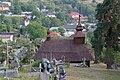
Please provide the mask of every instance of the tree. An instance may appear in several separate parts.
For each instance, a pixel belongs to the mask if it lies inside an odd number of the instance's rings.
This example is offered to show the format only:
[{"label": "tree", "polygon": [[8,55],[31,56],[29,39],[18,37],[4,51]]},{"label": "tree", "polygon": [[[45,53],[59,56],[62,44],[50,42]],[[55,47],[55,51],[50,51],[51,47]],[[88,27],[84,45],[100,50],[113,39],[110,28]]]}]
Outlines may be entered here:
[{"label": "tree", "polygon": [[[98,21],[98,25],[100,24],[102,25],[98,26],[98,28],[102,28],[101,30],[99,29],[101,31],[102,37],[105,37],[105,44],[104,42],[106,49],[106,59],[107,69],[110,69],[111,67],[111,63],[110,52],[111,54],[110,49],[114,47],[111,46],[114,46],[115,43],[113,42],[117,42],[117,43],[119,42],[115,39],[117,38],[113,38],[113,35],[117,35],[115,34],[116,33],[115,29],[116,31],[118,27],[117,27],[120,22],[119,23],[120,19],[120,9],[119,11],[120,5],[120,1],[118,0],[103,0],[105,1],[101,4],[98,4],[96,11],[97,11],[96,17]],[[115,32],[114,34],[114,30]],[[118,32],[117,33],[118,35]]]},{"label": "tree", "polygon": [[5,25],[6,23],[7,29],[6,27],[7,31],[8,32],[12,31],[12,22],[11,18],[5,17],[4,20]]},{"label": "tree", "polygon": [[58,30],[58,31],[60,34],[60,35],[64,36],[65,31],[63,27],[59,27]]},{"label": "tree", "polygon": [[18,29],[20,24],[22,21],[22,17],[11,17],[12,21],[13,29]]},{"label": "tree", "polygon": [[36,10],[35,9],[32,13],[32,20],[40,19],[40,20],[44,18],[45,17],[43,13]]},{"label": "tree", "polygon": [[[101,30],[99,26],[93,33],[94,33],[94,37],[93,35],[91,41],[92,45],[93,49],[94,47],[94,52],[95,58],[94,63],[96,64],[100,62],[101,60],[101,54],[104,44],[104,38],[102,34],[101,35]],[[100,24],[99,23],[99,25],[100,25]]]},{"label": "tree", "polygon": [[46,36],[47,31],[46,28],[38,24],[40,23],[36,22],[31,22],[25,29],[29,35],[30,39],[41,38],[45,38]]},{"label": "tree", "polygon": [[55,18],[51,18],[51,25],[49,26],[57,27],[61,26],[61,21],[59,19]]},{"label": "tree", "polygon": [[16,14],[20,14],[21,12],[21,8],[19,4],[15,4],[14,7],[13,13]]},{"label": "tree", "polygon": [[58,12],[56,15],[56,17],[62,21],[70,21],[71,19],[70,15],[66,14],[63,12]]},{"label": "tree", "polygon": [[3,23],[3,19],[6,17],[2,14],[0,16],[0,22]]},{"label": "tree", "polygon": [[62,12],[58,12],[56,15],[56,17],[62,21],[65,20],[65,16],[66,14]]},{"label": "tree", "polygon": [[46,17],[42,19],[42,26],[49,27],[50,27],[51,22],[50,18]]},{"label": "tree", "polygon": [[32,11],[37,9],[35,4],[33,3],[35,2],[29,2],[27,3],[21,3],[20,6],[22,11]]},{"label": "tree", "polygon": [[[6,46],[2,44],[4,46],[0,46],[0,62],[3,63],[5,61],[6,57]],[[1,40],[0,42],[1,44]]]},{"label": "tree", "polygon": [[0,22],[0,33],[5,32],[7,31],[7,27],[6,24],[1,24]]}]

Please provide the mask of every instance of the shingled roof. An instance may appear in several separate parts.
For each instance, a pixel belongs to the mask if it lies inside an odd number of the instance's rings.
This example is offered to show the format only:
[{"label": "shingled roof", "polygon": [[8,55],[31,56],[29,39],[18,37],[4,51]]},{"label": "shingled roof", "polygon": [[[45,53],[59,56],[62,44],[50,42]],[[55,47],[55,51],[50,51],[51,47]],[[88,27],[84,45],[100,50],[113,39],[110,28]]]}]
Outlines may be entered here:
[{"label": "shingled roof", "polygon": [[52,39],[49,41],[45,41],[42,45],[38,52],[37,53],[34,57],[35,60],[42,60],[43,57],[47,57],[48,59],[55,58],[59,60],[59,58],[60,60],[62,56],[65,56],[65,61],[73,62],[82,61],[82,58],[85,57],[87,61],[89,61],[93,58],[92,57],[90,53],[85,44],[82,44],[78,45],[73,43],[75,42],[71,39]]},{"label": "shingled roof", "polygon": [[89,61],[93,59],[91,54],[90,54],[89,50],[84,43],[85,41],[85,33],[82,32],[83,28],[83,27],[80,22],[80,15],[79,17],[79,22],[76,28],[76,32],[74,36],[74,39],[53,39],[49,36],[50,34],[50,33],[49,29],[48,29],[46,41],[44,42],[37,53],[35,54],[34,59],[37,60],[42,60],[42,58],[46,57],[48,59],[56,58],[58,60],[62,58],[63,56],[65,57],[65,61],[72,62],[81,62],[84,57],[86,58],[86,61]]}]

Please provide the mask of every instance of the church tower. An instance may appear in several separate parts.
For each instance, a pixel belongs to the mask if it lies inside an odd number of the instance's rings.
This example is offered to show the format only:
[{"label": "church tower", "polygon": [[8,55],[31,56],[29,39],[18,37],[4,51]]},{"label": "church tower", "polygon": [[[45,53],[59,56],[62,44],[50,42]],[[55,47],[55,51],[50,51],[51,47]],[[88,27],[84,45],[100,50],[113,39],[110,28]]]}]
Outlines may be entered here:
[{"label": "church tower", "polygon": [[84,44],[85,42],[85,33],[83,31],[82,33],[83,27],[81,24],[80,18],[81,16],[79,14],[79,20],[78,24],[76,28],[76,32],[74,36],[74,43],[77,44]]}]

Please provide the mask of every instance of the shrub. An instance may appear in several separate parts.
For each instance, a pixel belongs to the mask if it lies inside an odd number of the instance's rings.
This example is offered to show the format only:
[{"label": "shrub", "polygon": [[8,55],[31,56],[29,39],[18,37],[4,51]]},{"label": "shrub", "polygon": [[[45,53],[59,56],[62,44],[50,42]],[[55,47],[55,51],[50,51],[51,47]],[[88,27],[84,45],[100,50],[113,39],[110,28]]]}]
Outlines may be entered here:
[{"label": "shrub", "polygon": [[36,61],[32,63],[32,67],[39,67],[39,65],[40,61]]},{"label": "shrub", "polygon": [[70,63],[68,62],[66,62],[65,65],[66,68],[69,68],[70,67]]}]

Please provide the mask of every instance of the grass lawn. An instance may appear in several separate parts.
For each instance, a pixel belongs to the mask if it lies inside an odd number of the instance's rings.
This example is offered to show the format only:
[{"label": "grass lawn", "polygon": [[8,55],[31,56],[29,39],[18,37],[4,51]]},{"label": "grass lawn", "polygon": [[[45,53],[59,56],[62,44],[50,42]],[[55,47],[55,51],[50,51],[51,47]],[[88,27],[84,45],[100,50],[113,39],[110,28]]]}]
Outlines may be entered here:
[{"label": "grass lawn", "polygon": [[120,69],[116,70],[108,70],[106,69],[106,65],[104,64],[92,64],[90,68],[86,68],[72,67],[66,69],[67,73],[67,80],[120,80]]},{"label": "grass lawn", "polygon": [[[91,64],[91,67],[89,68],[83,68],[71,66],[68,68],[66,68],[67,75],[67,79],[65,80],[120,80],[120,68],[117,70],[108,70],[106,69],[106,65],[101,63],[102,64]],[[11,79],[9,80],[40,80],[38,75],[28,75],[29,67],[26,67],[28,68],[24,70],[24,71],[20,72],[20,76],[19,79],[17,78]],[[0,78],[0,80],[5,80],[7,79]],[[24,72],[25,70],[27,72]]]},{"label": "grass lawn", "polygon": [[20,0],[20,2],[27,2],[32,0]]}]

